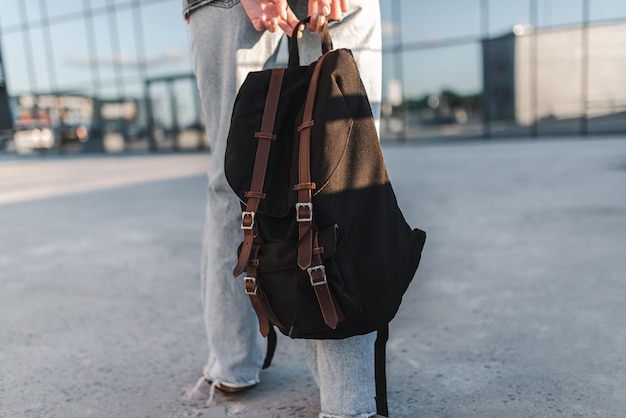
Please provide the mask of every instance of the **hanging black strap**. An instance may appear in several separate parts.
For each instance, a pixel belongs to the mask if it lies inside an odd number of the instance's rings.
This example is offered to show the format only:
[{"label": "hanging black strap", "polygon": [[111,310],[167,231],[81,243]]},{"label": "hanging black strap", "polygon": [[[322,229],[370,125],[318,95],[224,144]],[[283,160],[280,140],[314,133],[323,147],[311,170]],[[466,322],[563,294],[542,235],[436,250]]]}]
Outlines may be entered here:
[{"label": "hanging black strap", "polygon": [[267,336],[267,346],[265,359],[262,368],[265,369],[269,368],[273,359],[275,351],[277,344],[277,334],[274,327],[270,325],[269,333]]},{"label": "hanging black strap", "polygon": [[377,338],[375,344],[375,374],[376,396],[376,400],[377,414],[382,416],[389,417],[387,397],[386,370],[386,344],[388,340],[389,332],[388,323],[382,328],[377,331]]}]

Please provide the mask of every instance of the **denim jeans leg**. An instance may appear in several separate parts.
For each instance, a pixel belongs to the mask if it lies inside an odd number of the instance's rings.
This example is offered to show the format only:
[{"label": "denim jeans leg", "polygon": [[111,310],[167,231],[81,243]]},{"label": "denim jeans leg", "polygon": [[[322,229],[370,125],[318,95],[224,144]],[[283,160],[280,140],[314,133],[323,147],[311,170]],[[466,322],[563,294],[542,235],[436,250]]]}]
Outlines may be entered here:
[{"label": "denim jeans leg", "polygon": [[190,39],[193,62],[204,117],[212,148],[208,180],[207,202],[202,257],[201,284],[205,323],[208,340],[208,354],[206,376],[213,380],[237,387],[257,383],[263,360],[265,343],[259,332],[256,316],[244,291],[242,278],[232,278],[232,271],[236,261],[236,250],[242,239],[240,227],[241,213],[239,202],[228,185],[224,173],[224,156],[232,108],[238,89],[249,72],[273,66],[280,35],[267,32],[257,32],[250,23],[239,2],[217,0],[192,12],[190,18]]},{"label": "denim jeans leg", "polygon": [[374,345],[377,333],[372,333],[339,340],[306,340],[306,360],[320,389],[321,410],[320,417],[345,418],[364,418],[373,416],[376,412],[375,392]]}]

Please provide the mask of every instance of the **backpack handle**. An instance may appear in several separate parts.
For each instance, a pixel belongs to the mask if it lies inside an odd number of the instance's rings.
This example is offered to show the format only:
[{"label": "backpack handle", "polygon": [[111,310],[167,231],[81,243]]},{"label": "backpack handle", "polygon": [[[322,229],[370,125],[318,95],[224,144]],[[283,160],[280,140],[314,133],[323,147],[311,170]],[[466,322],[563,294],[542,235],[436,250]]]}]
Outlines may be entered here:
[{"label": "backpack handle", "polygon": [[[296,67],[300,65],[298,41],[298,36],[299,28],[303,25],[307,24],[310,20],[310,16],[309,16],[299,22],[294,29],[292,35],[290,39],[289,48],[289,56],[288,67]],[[328,24],[324,23],[322,30],[321,39],[322,53],[324,54],[329,51],[333,49],[333,45],[328,28]]]}]

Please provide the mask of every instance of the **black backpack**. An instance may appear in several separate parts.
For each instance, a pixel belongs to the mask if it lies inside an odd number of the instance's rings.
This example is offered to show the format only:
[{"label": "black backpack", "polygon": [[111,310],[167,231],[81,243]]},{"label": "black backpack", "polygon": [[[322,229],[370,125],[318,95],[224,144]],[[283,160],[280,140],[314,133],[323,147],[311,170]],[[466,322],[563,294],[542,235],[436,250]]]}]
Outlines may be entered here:
[{"label": "black backpack", "polygon": [[271,335],[274,325],[283,333],[293,338],[338,339],[378,331],[376,364],[378,414],[387,415],[385,379],[384,349],[388,333],[388,324],[396,314],[403,296],[417,269],[426,237],[424,231],[409,228],[399,208],[387,174],[371,109],[352,52],[346,49],[334,50],[326,28],[322,40],[322,57],[310,66],[299,66],[297,42],[292,38],[288,67],[249,73],[235,100],[225,158],[225,173],[229,184],[242,202],[242,227],[244,237],[234,275],[245,273],[244,285],[259,319],[260,330],[264,336]]}]

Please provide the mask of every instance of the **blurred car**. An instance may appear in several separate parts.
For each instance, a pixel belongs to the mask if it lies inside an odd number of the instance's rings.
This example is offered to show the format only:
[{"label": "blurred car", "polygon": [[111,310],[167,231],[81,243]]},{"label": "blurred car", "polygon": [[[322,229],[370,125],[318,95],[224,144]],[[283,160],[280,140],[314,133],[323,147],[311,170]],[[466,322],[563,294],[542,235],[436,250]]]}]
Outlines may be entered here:
[{"label": "blurred car", "polygon": [[78,145],[86,142],[89,138],[89,131],[84,125],[55,127],[48,125],[34,122],[15,125],[13,136],[14,147],[17,153],[22,154],[31,153],[35,151],[40,152],[44,152],[56,148],[63,150],[70,145]]}]

